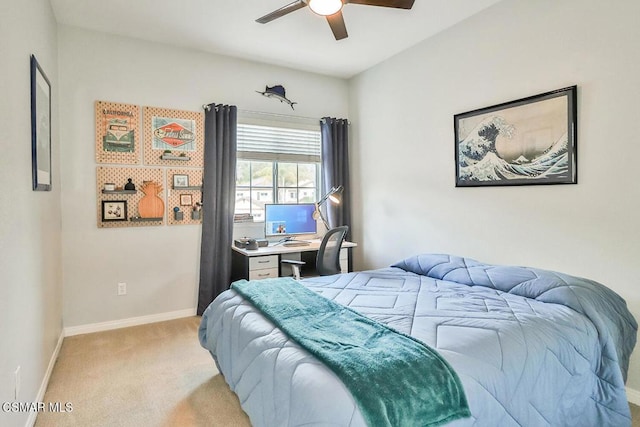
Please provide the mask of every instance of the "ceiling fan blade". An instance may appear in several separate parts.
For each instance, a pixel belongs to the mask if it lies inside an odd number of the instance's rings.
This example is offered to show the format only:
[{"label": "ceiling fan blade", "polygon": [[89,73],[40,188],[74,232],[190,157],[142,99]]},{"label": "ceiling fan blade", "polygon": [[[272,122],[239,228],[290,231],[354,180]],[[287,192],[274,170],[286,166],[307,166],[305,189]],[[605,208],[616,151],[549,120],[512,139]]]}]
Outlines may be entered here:
[{"label": "ceiling fan blade", "polygon": [[348,37],[348,35],[344,19],[341,10],[333,15],[327,16],[326,19],[330,26],[336,40],[340,40]]},{"label": "ceiling fan blade", "polygon": [[270,22],[274,20],[297,10],[307,6],[306,2],[302,0],[297,0],[272,12],[260,18],[256,19],[256,22],[263,24]]},{"label": "ceiling fan blade", "polygon": [[413,6],[415,0],[348,0],[348,3],[366,5],[385,7],[397,8],[404,9],[411,9]]}]

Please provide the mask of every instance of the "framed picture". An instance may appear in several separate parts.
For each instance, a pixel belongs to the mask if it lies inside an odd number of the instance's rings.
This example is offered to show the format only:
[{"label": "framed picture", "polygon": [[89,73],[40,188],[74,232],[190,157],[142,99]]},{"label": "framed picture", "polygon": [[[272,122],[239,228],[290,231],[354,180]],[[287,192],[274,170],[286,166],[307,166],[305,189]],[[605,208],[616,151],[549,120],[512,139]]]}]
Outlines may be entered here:
[{"label": "framed picture", "polygon": [[102,200],[102,222],[111,221],[127,221],[127,201],[122,200],[114,201],[106,200]]},{"label": "framed picture", "polygon": [[139,134],[139,126],[140,106],[105,101],[95,101],[95,137],[96,161],[100,163],[137,164],[139,160],[140,141]]},{"label": "framed picture", "polygon": [[175,174],[173,176],[173,186],[174,188],[183,187],[188,187],[189,185],[189,175]]},{"label": "framed picture", "polygon": [[31,55],[30,63],[31,83],[31,129],[32,151],[32,182],[34,191],[50,191],[52,182],[51,171],[51,88],[50,83],[46,75],[43,71],[34,55]]},{"label": "framed picture", "polygon": [[191,194],[180,194],[180,205],[183,206],[192,206],[193,203]]},{"label": "framed picture", "polygon": [[475,186],[532,185],[539,184],[577,184],[577,87],[573,86],[517,100],[460,114],[454,115],[456,181],[456,187]]},{"label": "framed picture", "polygon": [[152,149],[156,150],[173,150],[178,149],[183,152],[196,150],[196,120],[192,119],[184,119],[173,116],[169,117],[162,117],[153,115],[151,119]]}]

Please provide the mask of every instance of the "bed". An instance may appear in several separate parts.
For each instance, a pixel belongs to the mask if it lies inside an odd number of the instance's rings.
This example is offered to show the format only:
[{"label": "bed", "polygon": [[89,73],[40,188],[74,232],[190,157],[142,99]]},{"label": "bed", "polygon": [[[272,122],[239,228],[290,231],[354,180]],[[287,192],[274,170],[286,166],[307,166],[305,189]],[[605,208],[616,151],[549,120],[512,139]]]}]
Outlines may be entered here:
[{"label": "bed", "polygon": [[[303,280],[300,284],[316,293],[405,336],[411,337],[436,351],[455,372],[464,390],[471,416],[433,423],[421,419],[405,425],[490,426],[631,426],[631,419],[624,387],[630,355],[636,343],[637,324],[621,297],[606,287],[593,281],[556,272],[524,267],[489,265],[471,259],[441,254],[422,254],[403,260],[387,268]],[[365,419],[353,395],[334,371],[286,335],[266,316],[236,290],[230,289],[216,298],[203,314],[199,334],[201,345],[209,350],[229,386],[236,393],[253,426],[366,426]],[[370,392],[383,389],[384,385],[370,384]]]}]

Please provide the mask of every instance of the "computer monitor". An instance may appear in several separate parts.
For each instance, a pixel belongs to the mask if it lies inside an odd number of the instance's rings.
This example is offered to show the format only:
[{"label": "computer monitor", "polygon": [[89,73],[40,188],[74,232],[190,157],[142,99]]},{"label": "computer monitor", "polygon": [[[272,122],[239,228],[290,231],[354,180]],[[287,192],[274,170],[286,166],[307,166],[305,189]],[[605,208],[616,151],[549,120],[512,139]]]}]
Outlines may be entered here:
[{"label": "computer monitor", "polygon": [[315,204],[311,203],[302,203],[298,204],[265,204],[265,237],[286,236],[306,234],[317,234],[317,225],[316,220],[312,217],[315,210]]}]

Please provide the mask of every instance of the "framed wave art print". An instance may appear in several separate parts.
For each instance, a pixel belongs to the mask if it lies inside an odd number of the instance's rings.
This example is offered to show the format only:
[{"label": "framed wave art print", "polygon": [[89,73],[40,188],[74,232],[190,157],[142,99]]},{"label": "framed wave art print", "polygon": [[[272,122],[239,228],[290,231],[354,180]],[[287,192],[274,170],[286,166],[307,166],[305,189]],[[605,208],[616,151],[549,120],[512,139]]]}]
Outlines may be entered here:
[{"label": "framed wave art print", "polygon": [[572,86],[529,97],[454,115],[456,178],[456,187],[555,184],[577,184],[577,86]]}]

